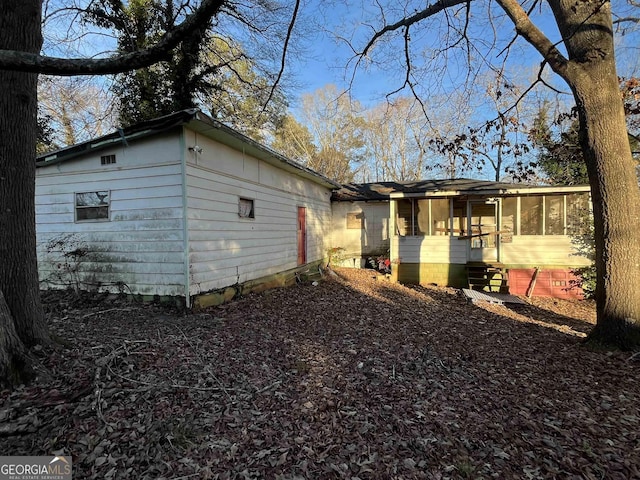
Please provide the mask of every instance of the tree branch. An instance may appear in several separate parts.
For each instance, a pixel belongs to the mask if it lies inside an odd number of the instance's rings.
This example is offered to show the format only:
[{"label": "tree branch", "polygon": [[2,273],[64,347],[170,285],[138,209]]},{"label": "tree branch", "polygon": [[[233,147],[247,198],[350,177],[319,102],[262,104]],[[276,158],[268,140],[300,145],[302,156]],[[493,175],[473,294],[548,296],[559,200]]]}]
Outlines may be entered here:
[{"label": "tree branch", "polygon": [[361,57],[366,56],[375,43],[386,34],[400,29],[404,27],[408,27],[451,7],[466,3],[469,1],[467,0],[438,0],[437,2],[428,6],[423,10],[409,17],[404,18],[394,24],[388,25],[377,31],[371,38],[360,54]]},{"label": "tree branch", "polygon": [[624,17],[613,20],[613,24],[616,25],[624,23],[640,23],[640,18],[638,17]]},{"label": "tree branch", "polygon": [[265,112],[268,104],[271,100],[280,81],[284,71],[287,52],[289,42],[291,38],[292,32],[295,25],[300,4],[300,0],[296,0],[294,10],[289,24],[282,51],[281,61],[281,65],[276,79],[271,89],[268,97],[263,107],[262,112]]},{"label": "tree branch", "polygon": [[147,49],[103,59],[69,59],[50,57],[24,52],[8,50],[0,50],[0,69],[66,76],[78,75],[113,74],[149,66],[165,59],[168,53],[190,34],[193,30],[206,27],[212,18],[218,13],[225,2],[224,0],[203,0],[202,5],[172,31],[166,33],[160,41]]},{"label": "tree branch", "polygon": [[496,0],[497,2],[507,14],[514,24],[517,33],[523,37],[528,42],[540,53],[552,69],[555,72],[566,79],[566,72],[568,61],[552,42],[545,36],[543,32],[534,25],[525,11],[516,0]]}]

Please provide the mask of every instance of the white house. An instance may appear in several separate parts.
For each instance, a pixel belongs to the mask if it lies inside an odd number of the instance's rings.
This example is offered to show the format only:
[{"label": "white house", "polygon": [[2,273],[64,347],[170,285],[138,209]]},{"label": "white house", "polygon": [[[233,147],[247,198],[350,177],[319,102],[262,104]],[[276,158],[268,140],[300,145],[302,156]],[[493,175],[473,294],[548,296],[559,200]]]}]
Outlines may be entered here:
[{"label": "white house", "polygon": [[255,142],[193,108],[129,127],[99,138],[42,156],[37,159],[36,192],[36,219],[40,278],[44,288],[78,287],[106,291],[122,291],[136,295],[181,298],[186,305],[214,303],[239,293],[290,282],[297,271],[310,269],[325,257],[331,216],[330,193],[339,185]]}]

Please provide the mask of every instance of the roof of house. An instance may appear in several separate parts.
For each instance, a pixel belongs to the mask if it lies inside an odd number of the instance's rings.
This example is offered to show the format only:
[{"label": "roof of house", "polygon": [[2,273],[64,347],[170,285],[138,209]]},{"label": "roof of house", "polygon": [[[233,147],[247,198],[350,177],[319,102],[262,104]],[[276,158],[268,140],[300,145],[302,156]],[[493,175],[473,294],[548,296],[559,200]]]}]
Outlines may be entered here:
[{"label": "roof of house", "polygon": [[589,192],[589,187],[585,185],[571,186],[534,186],[530,185],[461,178],[459,179],[436,179],[405,182],[352,183],[343,185],[339,190],[335,190],[332,195],[332,201],[383,201],[392,198],[438,196],[483,196],[518,195],[556,193]]},{"label": "roof of house", "polygon": [[81,157],[87,153],[103,150],[119,144],[126,145],[130,142],[143,138],[153,136],[180,126],[184,126],[230,147],[248,154],[284,170],[309,179],[332,189],[338,189],[340,185],[323,175],[292,160],[212,118],[197,109],[193,108],[180,111],[123,128],[109,134],[38,156],[36,160],[36,166],[40,168]]}]

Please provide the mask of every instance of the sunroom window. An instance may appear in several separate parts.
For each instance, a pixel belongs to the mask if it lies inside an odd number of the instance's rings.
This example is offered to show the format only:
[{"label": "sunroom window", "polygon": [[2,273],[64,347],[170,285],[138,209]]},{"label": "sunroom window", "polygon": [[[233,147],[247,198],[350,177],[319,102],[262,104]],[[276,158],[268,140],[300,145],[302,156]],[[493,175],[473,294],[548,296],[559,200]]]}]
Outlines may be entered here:
[{"label": "sunroom window", "polygon": [[520,235],[542,235],[543,213],[543,197],[539,196],[521,197]]},{"label": "sunroom window", "polygon": [[402,236],[449,235],[450,228],[449,217],[449,199],[400,199],[396,201],[396,234]]},{"label": "sunroom window", "polygon": [[564,235],[564,195],[558,195],[556,196],[545,196],[545,235]]}]

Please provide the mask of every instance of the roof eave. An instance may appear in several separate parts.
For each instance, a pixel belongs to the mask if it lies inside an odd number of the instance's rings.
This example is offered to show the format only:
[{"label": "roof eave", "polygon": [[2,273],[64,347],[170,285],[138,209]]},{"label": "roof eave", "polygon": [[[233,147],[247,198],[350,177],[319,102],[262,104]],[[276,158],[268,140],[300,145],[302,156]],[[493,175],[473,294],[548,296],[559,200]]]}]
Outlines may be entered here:
[{"label": "roof eave", "polygon": [[476,196],[480,197],[503,196],[517,196],[556,193],[554,194],[573,193],[585,193],[590,191],[590,187],[586,185],[578,186],[538,186],[498,189],[476,190],[461,190],[439,191],[412,192],[408,193],[402,192],[394,192],[389,194],[389,199],[406,198],[442,197],[465,196]]},{"label": "roof eave", "polygon": [[94,139],[40,155],[36,157],[36,168],[57,164],[77,158],[91,152],[103,150],[112,146],[124,143],[126,145],[128,141],[132,141],[151,136],[156,134],[182,125],[190,119],[194,117],[198,110],[196,109],[187,109],[168,115],[136,124],[131,126]]},{"label": "roof eave", "polygon": [[36,160],[36,167],[45,167],[74,159],[95,151],[103,150],[112,146],[152,136],[172,128],[181,127],[189,128],[238,150],[243,151],[281,169],[308,179],[327,188],[334,190],[341,188],[340,184],[304,166],[299,164],[264,146],[196,109],[187,109],[162,117],[128,127],[98,138],[38,156]]}]

